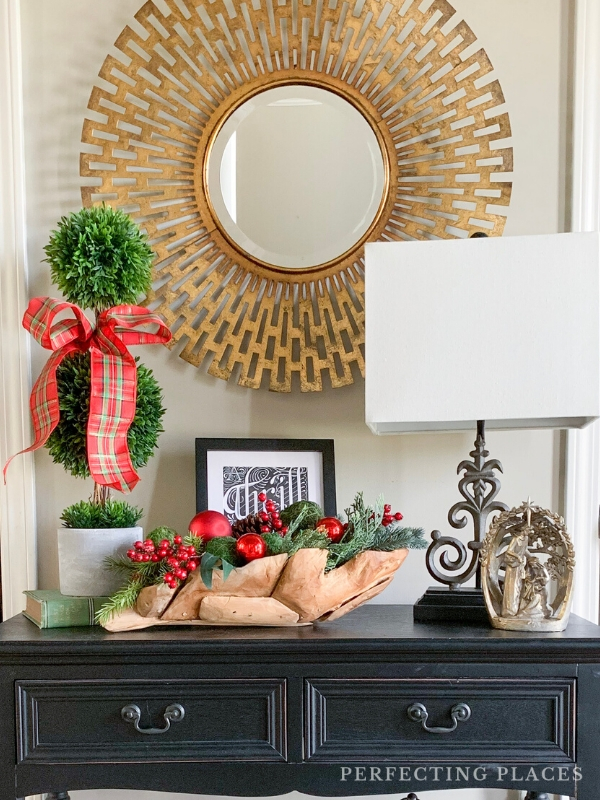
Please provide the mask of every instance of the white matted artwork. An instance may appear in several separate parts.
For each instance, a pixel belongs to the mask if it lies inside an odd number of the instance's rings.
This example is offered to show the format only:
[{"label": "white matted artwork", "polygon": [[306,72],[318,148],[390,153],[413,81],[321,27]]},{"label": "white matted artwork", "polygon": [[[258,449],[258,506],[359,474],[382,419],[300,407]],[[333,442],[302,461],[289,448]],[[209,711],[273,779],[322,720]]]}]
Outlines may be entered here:
[{"label": "white matted artwork", "polygon": [[329,440],[314,440],[309,442],[296,440],[208,440],[198,439],[196,443],[197,463],[197,501],[198,511],[207,508],[224,513],[231,522],[262,511],[263,505],[258,496],[263,493],[281,509],[301,500],[314,501],[329,514],[335,513],[335,480],[333,464],[333,443]]},{"label": "white matted artwork", "polygon": [[300,500],[311,500],[323,507],[322,453],[310,452],[249,452],[213,451],[208,453],[208,499],[210,508],[221,511],[232,521],[263,510],[258,496],[262,491],[282,509]]}]

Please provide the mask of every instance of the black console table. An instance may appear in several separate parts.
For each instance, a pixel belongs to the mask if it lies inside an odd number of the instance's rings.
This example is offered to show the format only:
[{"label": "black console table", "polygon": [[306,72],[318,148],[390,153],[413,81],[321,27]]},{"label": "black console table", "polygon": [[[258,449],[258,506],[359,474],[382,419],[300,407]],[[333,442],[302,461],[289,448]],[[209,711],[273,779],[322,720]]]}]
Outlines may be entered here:
[{"label": "black console table", "polygon": [[370,605],[334,623],[294,629],[177,627],[111,635],[98,628],[40,630],[20,616],[0,625],[0,800],[47,792],[64,800],[69,790],[115,788],[208,794],[269,796],[300,790],[316,795],[341,796],[393,793],[418,799],[419,791],[480,787],[528,790],[530,800],[552,792],[585,800],[597,800],[600,789],[600,627],[574,617],[564,634],[507,633],[484,627],[413,625],[411,607]]}]

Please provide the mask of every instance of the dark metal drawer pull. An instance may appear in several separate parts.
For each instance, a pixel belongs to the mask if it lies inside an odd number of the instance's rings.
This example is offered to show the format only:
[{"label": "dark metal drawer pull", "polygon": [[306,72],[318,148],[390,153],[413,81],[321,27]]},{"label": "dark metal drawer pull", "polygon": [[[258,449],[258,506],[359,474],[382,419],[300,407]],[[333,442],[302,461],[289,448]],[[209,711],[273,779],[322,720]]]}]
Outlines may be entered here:
[{"label": "dark metal drawer pull", "polygon": [[166,725],[164,728],[140,728],[139,724],[141,719],[142,713],[138,706],[133,704],[127,706],[122,709],[121,714],[123,720],[134,725],[136,731],[141,734],[150,735],[160,735],[169,731],[172,723],[181,722],[185,716],[185,709],[179,704],[168,705],[163,715]]},{"label": "dark metal drawer pull", "polygon": [[407,710],[408,716],[411,720],[421,722],[423,729],[429,733],[438,734],[445,734],[450,733],[456,730],[459,722],[467,721],[471,716],[471,709],[466,703],[460,703],[453,706],[450,712],[453,722],[453,726],[448,728],[438,727],[428,727],[427,722],[429,714],[426,708],[423,704],[417,703],[410,706]]}]

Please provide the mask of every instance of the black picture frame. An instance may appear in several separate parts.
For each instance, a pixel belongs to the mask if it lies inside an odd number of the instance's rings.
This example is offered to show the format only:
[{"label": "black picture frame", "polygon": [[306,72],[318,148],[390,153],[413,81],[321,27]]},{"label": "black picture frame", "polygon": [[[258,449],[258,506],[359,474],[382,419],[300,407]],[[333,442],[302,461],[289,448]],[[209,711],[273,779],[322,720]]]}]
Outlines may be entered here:
[{"label": "black picture frame", "polygon": [[250,451],[263,452],[267,451],[302,452],[320,453],[322,461],[323,510],[326,516],[336,516],[337,512],[336,492],[334,440],[328,439],[273,439],[251,438],[196,438],[195,443],[196,469],[196,509],[197,513],[208,509],[209,483],[208,453],[215,451]]}]

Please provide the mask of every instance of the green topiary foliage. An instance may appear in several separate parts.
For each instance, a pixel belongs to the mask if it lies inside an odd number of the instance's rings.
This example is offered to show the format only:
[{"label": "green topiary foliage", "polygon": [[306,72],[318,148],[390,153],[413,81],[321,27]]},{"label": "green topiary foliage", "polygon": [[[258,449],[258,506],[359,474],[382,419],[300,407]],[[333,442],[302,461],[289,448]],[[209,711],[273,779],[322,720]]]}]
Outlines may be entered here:
[{"label": "green topiary foliage", "polygon": [[109,500],[104,504],[98,504],[87,501],[82,501],[65,509],[61,517],[63,527],[75,529],[99,529],[132,528],[136,526],[143,515],[143,510],[122,501]]},{"label": "green topiary foliage", "polygon": [[141,296],[147,294],[150,286],[153,254],[146,237],[135,223],[124,212],[104,206],[86,208],[62,218],[45,249],[53,281],[69,301],[83,308],[92,308],[96,313],[117,305],[137,303]]},{"label": "green topiary foliage", "polygon": [[[76,477],[89,477],[86,443],[91,389],[91,366],[89,353],[74,353],[63,360],[57,371],[57,378],[60,412],[60,421],[48,440],[46,445],[55,463],[61,463],[66,470]],[[162,405],[162,392],[151,370],[138,363],[138,385],[135,417],[128,433],[128,443],[133,465],[137,469],[145,466],[157,446],[158,435],[163,431],[161,421],[166,409]]]}]

